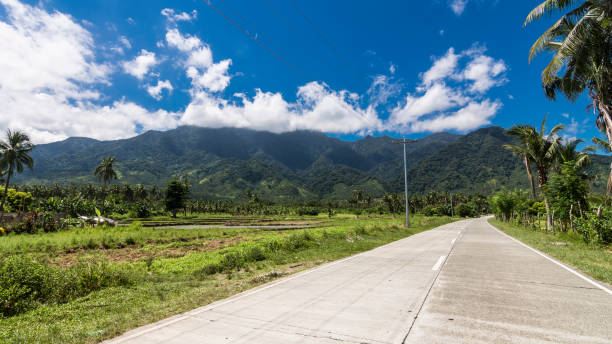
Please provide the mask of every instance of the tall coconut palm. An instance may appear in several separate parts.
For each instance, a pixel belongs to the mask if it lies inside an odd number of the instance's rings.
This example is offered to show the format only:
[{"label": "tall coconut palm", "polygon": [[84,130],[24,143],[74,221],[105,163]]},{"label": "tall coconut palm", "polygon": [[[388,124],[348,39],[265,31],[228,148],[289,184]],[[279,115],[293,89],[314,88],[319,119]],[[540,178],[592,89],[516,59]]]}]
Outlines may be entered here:
[{"label": "tall coconut palm", "polygon": [[98,165],[94,171],[94,175],[97,176],[98,180],[103,181],[104,185],[103,195],[104,198],[103,203],[107,195],[106,194],[107,184],[118,177],[113,165],[117,160],[113,157],[103,157],[100,164]]},{"label": "tall coconut palm", "polygon": [[[556,134],[564,128],[562,124],[557,125],[546,134],[546,116],[543,121],[539,133],[533,126],[523,126],[523,130],[525,135],[522,140],[524,140],[523,146],[508,145],[504,145],[504,147],[524,155],[534,166],[538,175],[538,186],[541,191],[548,180],[549,173],[556,162],[558,158],[559,148],[562,143],[560,137]],[[552,221],[550,213],[550,205],[545,193],[543,197],[546,209],[546,219],[547,230],[551,230],[552,226]],[[510,131],[518,130],[515,125]]]},{"label": "tall coconut palm", "polygon": [[[547,97],[554,99],[559,91],[571,101],[576,101],[586,90],[591,100],[590,106],[596,114],[596,126],[606,134],[608,140],[607,144],[612,151],[612,2],[608,0],[546,0],[534,9],[525,20],[525,25],[548,15],[553,15],[563,11],[568,11],[547,30],[542,35],[533,45],[529,54],[529,61],[544,50],[552,52],[553,56],[549,64],[542,73],[543,86]],[[608,186],[608,198],[612,187],[612,163]]]},{"label": "tall coconut palm", "polygon": [[515,137],[519,140],[520,144],[519,146],[513,145],[504,145],[504,147],[512,151],[516,155],[518,155],[522,159],[525,166],[530,185],[531,190],[532,198],[537,201],[537,198],[534,181],[532,172],[531,161],[529,158],[529,154],[528,149],[529,139],[535,134],[535,130],[533,127],[525,125],[514,125],[507,133]]},{"label": "tall coconut palm", "polygon": [[34,162],[28,153],[35,147],[31,142],[29,136],[23,132],[19,131],[12,131],[9,129],[6,133],[6,141],[0,141],[0,171],[4,171],[5,181],[5,186],[4,193],[0,207],[0,211],[3,211],[7,197],[10,180],[15,172],[22,173],[24,169],[24,166],[29,168],[31,171],[33,168]]}]

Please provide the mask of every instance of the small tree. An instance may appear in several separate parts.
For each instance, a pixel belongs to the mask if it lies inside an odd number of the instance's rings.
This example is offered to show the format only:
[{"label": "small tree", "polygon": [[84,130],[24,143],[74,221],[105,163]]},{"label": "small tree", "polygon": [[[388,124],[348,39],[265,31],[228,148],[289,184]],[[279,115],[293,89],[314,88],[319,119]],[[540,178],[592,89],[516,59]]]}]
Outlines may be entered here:
[{"label": "small tree", "polygon": [[6,141],[0,141],[0,170],[5,177],[5,185],[4,192],[0,206],[0,211],[3,211],[6,202],[10,180],[15,172],[20,173],[24,171],[24,166],[32,170],[34,162],[33,161],[29,154],[34,147],[28,135],[20,131],[12,131],[9,129],[6,133]]},{"label": "small tree", "polygon": [[560,167],[561,171],[552,175],[550,179],[547,183],[544,188],[545,193],[551,201],[551,205],[557,217],[561,220],[564,226],[567,230],[567,224],[570,219],[570,212],[579,215],[579,209],[587,210],[588,204],[587,198],[589,189],[588,178],[584,171],[574,162],[570,161],[563,163]]},{"label": "small tree", "polygon": [[166,210],[172,212],[172,216],[176,218],[177,212],[185,207],[185,205],[189,191],[187,185],[178,180],[173,180],[169,182],[167,187],[165,191],[165,202]]}]

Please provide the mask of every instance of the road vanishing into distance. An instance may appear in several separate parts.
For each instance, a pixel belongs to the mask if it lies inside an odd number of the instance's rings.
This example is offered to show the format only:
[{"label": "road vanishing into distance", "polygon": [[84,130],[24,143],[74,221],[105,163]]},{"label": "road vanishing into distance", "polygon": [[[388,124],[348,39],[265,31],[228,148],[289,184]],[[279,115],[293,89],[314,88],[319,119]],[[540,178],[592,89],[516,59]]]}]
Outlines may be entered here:
[{"label": "road vanishing into distance", "polygon": [[607,287],[588,278],[505,235],[488,224],[485,217],[448,224],[375,249],[290,276],[200,308],[129,332],[107,343],[205,343],[209,344],[226,343],[427,343],[595,343],[612,344],[612,291]]}]

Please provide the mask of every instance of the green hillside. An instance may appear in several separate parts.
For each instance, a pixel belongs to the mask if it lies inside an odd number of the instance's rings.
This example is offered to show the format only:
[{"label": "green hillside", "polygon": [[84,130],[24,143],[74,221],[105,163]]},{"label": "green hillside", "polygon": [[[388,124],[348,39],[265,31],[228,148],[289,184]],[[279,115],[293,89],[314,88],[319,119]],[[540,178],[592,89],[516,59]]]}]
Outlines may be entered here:
[{"label": "green hillside", "polygon": [[[242,197],[248,188],[268,199],[283,200],[320,198],[345,199],[358,189],[378,197],[387,192],[403,191],[402,147],[391,143],[390,137],[367,137],[354,142],[342,141],[317,132],[301,131],[280,134],[232,128],[215,129],[195,127],[181,127],[167,132],[151,131],[130,139],[111,141],[99,141],[83,138],[71,138],[64,141],[37,146],[31,154],[36,162],[34,172],[26,172],[15,180],[20,183],[43,184],[96,183],[92,172],[102,156],[115,156],[118,162],[119,183],[164,185],[168,179],[182,177],[191,180],[195,197],[223,199]],[[522,165],[518,159],[502,148],[502,144],[512,142],[502,127],[488,127],[462,136],[446,133],[433,134],[407,145],[410,192],[420,193],[429,190],[439,190],[487,193],[502,186],[514,188],[527,186]],[[610,157],[596,156],[591,169],[599,175],[593,183],[598,191],[602,190],[609,163]]]}]

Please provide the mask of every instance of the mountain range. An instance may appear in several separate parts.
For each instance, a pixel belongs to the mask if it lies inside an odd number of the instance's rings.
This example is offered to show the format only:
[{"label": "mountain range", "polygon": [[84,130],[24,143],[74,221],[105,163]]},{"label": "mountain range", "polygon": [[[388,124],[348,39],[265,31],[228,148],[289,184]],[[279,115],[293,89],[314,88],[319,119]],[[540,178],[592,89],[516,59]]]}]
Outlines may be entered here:
[{"label": "mountain range", "polygon": [[[245,129],[227,128],[216,129],[186,126],[167,131],[150,131],[129,139],[106,141],[74,137],[60,142],[38,145],[32,152],[35,168],[16,177],[17,183],[42,184],[97,183],[93,171],[102,158],[110,155],[117,159],[118,183],[153,185],[163,185],[172,178],[182,178],[191,180],[193,197],[221,199],[242,198],[248,189],[267,199],[275,200],[334,199],[346,199],[357,189],[378,197],[387,192],[402,192],[404,180],[401,144],[393,144],[391,137],[368,137],[355,141],[343,141],[318,132],[298,131],[279,134]],[[432,134],[407,145],[407,162],[410,193],[421,193],[431,190],[489,193],[503,186],[510,188],[528,188],[523,166],[519,159],[503,148],[501,144],[513,142],[502,127],[486,127],[464,135],[441,133]],[[590,172],[595,175],[593,190],[599,192],[603,191],[611,158],[594,154]]]}]

